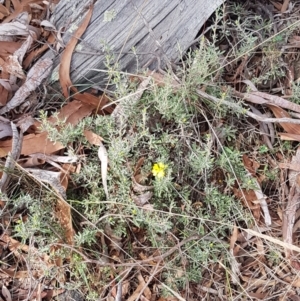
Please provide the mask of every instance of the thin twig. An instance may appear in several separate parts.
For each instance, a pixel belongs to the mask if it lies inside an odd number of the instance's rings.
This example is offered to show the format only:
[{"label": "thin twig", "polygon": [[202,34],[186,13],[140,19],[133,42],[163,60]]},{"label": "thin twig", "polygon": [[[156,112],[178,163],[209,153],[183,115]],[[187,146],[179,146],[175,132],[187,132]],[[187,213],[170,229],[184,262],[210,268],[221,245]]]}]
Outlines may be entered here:
[{"label": "thin twig", "polygon": [[141,265],[152,262],[153,261],[161,261],[163,260],[170,255],[187,243],[194,240],[199,240],[205,237],[195,234],[186,239],[183,240],[177,244],[164,254],[153,257],[149,257],[149,258],[144,260],[136,261],[132,263],[126,263],[118,264],[108,263],[104,261],[89,259],[86,255],[79,251],[75,248],[69,245],[58,243],[54,243],[51,245],[55,246],[58,246],[65,247],[70,249],[76,253],[82,256],[87,263],[93,263],[102,266],[110,266],[114,267],[129,266],[134,266]]},{"label": "thin twig", "polygon": [[165,267],[163,267],[159,269],[158,270],[159,265],[159,262],[158,262],[155,267],[154,271],[151,274],[148,280],[142,288],[135,300],[136,301],[140,300],[140,298],[144,292],[147,287],[148,287],[150,283],[153,279],[155,275],[159,272],[161,272],[161,270]]}]

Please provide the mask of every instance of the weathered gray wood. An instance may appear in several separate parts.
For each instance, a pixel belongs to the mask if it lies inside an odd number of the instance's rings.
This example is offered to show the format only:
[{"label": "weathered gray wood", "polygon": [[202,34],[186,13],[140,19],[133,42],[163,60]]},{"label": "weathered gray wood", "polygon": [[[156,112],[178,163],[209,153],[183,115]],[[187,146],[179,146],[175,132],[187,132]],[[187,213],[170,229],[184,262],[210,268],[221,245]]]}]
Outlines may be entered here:
[{"label": "weathered gray wood", "polygon": [[[107,69],[105,65],[107,54],[114,54],[114,63],[118,62],[118,69],[128,72],[136,72],[148,62],[153,60],[151,68],[157,68],[157,58],[161,59],[161,68],[178,59],[195,38],[201,27],[207,19],[224,0],[96,0],[91,21],[87,29],[73,54],[71,68],[71,79],[74,84],[105,85],[107,77],[107,72],[91,70],[96,69],[102,70]],[[60,0],[54,14],[53,22],[58,29],[63,27],[67,29],[63,39],[66,44],[83,19],[87,10],[89,2],[88,0]],[[56,68],[52,74],[52,78],[57,80],[59,56],[50,50],[43,56],[54,58]],[[111,21],[105,21],[109,15],[116,15]]]}]

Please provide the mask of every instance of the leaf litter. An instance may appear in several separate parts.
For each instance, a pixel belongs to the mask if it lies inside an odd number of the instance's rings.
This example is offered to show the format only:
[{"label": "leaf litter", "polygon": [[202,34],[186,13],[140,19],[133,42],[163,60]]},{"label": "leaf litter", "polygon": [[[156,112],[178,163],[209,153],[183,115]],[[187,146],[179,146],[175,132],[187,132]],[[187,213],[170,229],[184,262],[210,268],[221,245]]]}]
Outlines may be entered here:
[{"label": "leaf litter", "polygon": [[[60,156],[55,154],[65,147],[60,143],[53,143],[48,138],[48,132],[40,132],[40,123],[37,119],[28,123],[23,117],[19,131],[14,123],[7,121],[3,118],[1,131],[3,139],[13,135],[13,139],[1,140],[1,157],[7,157],[5,168],[11,170],[17,168],[45,188],[49,187],[57,197],[55,208],[55,215],[66,235],[62,241],[70,245],[74,245],[74,231],[72,223],[71,208],[66,201],[66,192],[68,185],[68,173],[73,170],[72,165],[77,165],[79,156]],[[7,92],[1,94],[7,99],[2,98],[1,116],[12,111],[24,103],[27,97],[32,94],[49,75],[52,68],[52,61],[48,59],[40,60],[33,64],[25,76],[22,66],[26,69],[35,58],[49,47],[42,47],[37,51],[30,52],[31,45],[40,35],[42,29],[30,24],[27,9],[27,5],[39,1],[26,1],[26,5],[17,1],[13,1],[14,9],[13,13],[3,8],[1,12],[6,17],[0,26],[0,32],[6,41],[1,41],[2,45],[0,59],[0,67],[2,71],[2,89]],[[83,93],[79,100],[70,101],[59,111],[58,118],[70,124],[75,125],[85,117],[90,115],[97,110],[102,111],[102,106],[108,102],[103,95],[102,100],[88,93]],[[6,194],[6,188],[9,184],[10,175],[4,171],[1,180],[1,187],[2,193]],[[13,240],[16,247],[11,249],[15,257],[20,257],[17,250],[21,244],[12,239],[6,239],[6,243],[10,245]],[[47,295],[39,284],[39,289],[32,293],[32,299],[36,296],[40,299]],[[80,28],[81,32],[76,35],[76,41],[85,30],[91,15],[91,8],[88,18]],[[34,289],[29,286],[23,288],[24,297],[20,292],[18,300],[27,299],[28,291]],[[11,292],[2,284],[2,294],[7,300],[11,300]],[[14,92],[12,88],[18,78],[25,80]],[[50,269],[52,266],[49,257],[44,256],[42,260]],[[16,36],[23,36],[27,37],[24,43],[15,42]],[[69,67],[63,66],[64,74],[61,79],[69,76]],[[39,268],[39,278],[45,277],[45,268]],[[49,28],[49,21],[43,20],[40,24]],[[24,252],[33,251],[31,247],[24,245]],[[70,57],[73,51],[70,44],[67,52]],[[17,279],[20,272],[14,271],[13,278]],[[5,244],[5,231],[1,236],[1,241]],[[46,170],[42,167],[50,163],[51,168]],[[36,7],[42,10],[47,9],[46,5]],[[49,122],[54,124],[56,120],[50,117]],[[49,35],[50,41],[54,43],[53,35]],[[23,279],[30,278],[29,274],[24,274]],[[61,260],[55,260],[56,264],[61,265]],[[17,296],[13,288],[14,300]],[[24,129],[25,121],[29,125]],[[35,272],[31,266],[31,273]],[[51,295],[55,296],[55,289]],[[24,139],[19,135],[24,134]],[[24,56],[28,57],[24,62]],[[35,254],[41,254],[38,250]],[[22,159],[18,160],[21,154]],[[8,278],[13,277],[8,274]]]},{"label": "leaf litter", "polygon": [[[0,41],[1,95],[1,114],[3,119],[0,124],[0,157],[7,157],[0,184],[4,197],[10,187],[10,169],[19,170],[30,177],[44,189],[51,191],[55,196],[55,215],[64,231],[64,236],[54,249],[57,254],[63,249],[61,245],[68,245],[71,251],[65,259],[70,260],[73,254],[80,255],[83,250],[74,248],[76,232],[73,225],[71,207],[66,196],[71,172],[75,173],[85,156],[64,154],[65,146],[58,142],[52,143],[47,132],[40,130],[40,121],[33,119],[25,129],[5,118],[17,114],[14,110],[22,105],[30,94],[34,93],[50,73],[53,62],[49,60],[35,60],[51,45],[56,47],[61,39],[54,25],[47,20],[40,20],[38,27],[29,18],[30,8],[33,4],[41,13],[48,8],[46,1],[7,1],[12,6],[0,4],[0,35],[5,37]],[[290,298],[297,296],[294,288],[300,287],[300,279],[296,271],[300,266],[297,256],[300,250],[297,244],[300,211],[298,205],[300,195],[298,173],[300,169],[299,150],[295,155],[285,159],[278,153],[274,154],[275,168],[281,171],[280,182],[286,189],[275,188],[277,195],[273,193],[274,187],[266,189],[265,176],[262,171],[263,164],[245,155],[242,163],[254,187],[250,189],[240,188],[241,179],[237,178],[231,192],[252,215],[255,224],[234,226],[232,233],[228,234],[229,268],[220,261],[210,265],[210,270],[203,270],[203,277],[197,285],[190,285],[190,291],[202,299],[208,296],[214,300],[227,300],[229,294],[225,285],[225,271],[235,289],[235,298],[240,298],[241,294],[261,300],[272,297],[276,290],[280,292],[288,285]],[[251,74],[259,74],[262,70],[247,70],[255,67],[259,69],[263,55],[256,53],[228,66],[224,75],[233,86],[232,95],[239,100],[251,103],[248,107],[216,98],[203,89],[197,89],[198,96],[241,112],[246,109],[245,114],[257,122],[253,123],[261,136],[258,147],[266,146],[270,150],[274,150],[277,139],[300,141],[299,119],[291,117],[293,112],[300,113],[300,105],[286,99],[292,86],[290,82],[298,79],[290,76],[285,95],[282,83],[269,81],[269,86],[261,82],[253,84]],[[117,269],[119,265],[139,267],[133,274],[127,273],[117,284],[113,275],[110,296],[114,300],[156,300],[187,300],[184,290],[180,295],[171,286],[158,281],[156,277],[164,267],[164,260],[191,240],[201,240],[201,236],[193,236],[176,244],[161,256],[158,248],[143,258],[134,262],[124,262],[122,251],[125,245],[121,236],[116,235],[111,227],[106,227],[105,235],[98,233],[103,248],[110,249],[106,256],[115,259],[105,262]],[[42,253],[34,243],[23,244],[11,237],[9,231],[3,231],[0,240],[3,255],[6,249],[17,259],[15,265],[1,271],[1,276],[9,285],[2,284],[2,296],[7,300],[26,300],[28,291],[32,290],[32,300],[47,297],[47,290],[36,279],[45,279],[53,296],[63,292],[55,289],[57,283],[47,280],[45,267],[62,266],[59,254],[55,261],[47,254]],[[47,121],[58,129],[58,120],[75,126],[85,118],[97,114],[112,114],[120,128],[127,123],[124,104],[112,105],[109,98],[103,94],[100,98],[88,92],[79,93],[72,83],[69,75],[72,54],[79,39],[89,24],[93,9],[91,5],[84,20],[63,52],[59,71],[61,88],[68,102],[60,108],[56,117],[50,116]],[[143,179],[148,177],[141,173],[145,158],[136,165],[131,185],[130,197],[137,206],[150,211],[154,210],[151,200],[153,196],[154,186],[145,184]],[[83,134],[90,145],[98,146],[102,184],[107,200],[109,201],[108,183],[109,159],[103,138],[87,128]],[[168,82],[161,73],[148,72],[146,77],[136,76],[142,80],[134,96],[128,97],[133,108],[151,82],[162,87]],[[263,11],[280,14],[294,11],[290,1],[277,2],[270,1],[272,8],[265,5]],[[276,266],[268,256],[275,247],[284,252],[285,260]],[[49,43],[35,50],[30,48],[42,33]],[[39,264],[32,265],[29,272],[26,266],[27,255],[33,255]],[[158,297],[157,292],[160,288],[168,291],[173,297]],[[145,237],[139,233],[140,229],[136,228],[131,235],[139,236],[139,243],[145,243]],[[12,287],[13,279],[21,279],[24,283],[16,290]],[[285,49],[296,48],[297,35],[288,43]],[[180,82],[172,80],[171,84],[174,94],[180,89]],[[261,161],[260,153],[253,147],[253,157]],[[1,205],[4,210],[6,202],[3,198]],[[146,274],[144,264],[150,264]],[[24,36],[26,40],[20,40],[17,36]],[[136,283],[131,290],[129,283]],[[66,278],[61,276],[62,282],[66,283]],[[215,172],[216,183],[220,180]],[[33,280],[30,285],[25,280]]]}]

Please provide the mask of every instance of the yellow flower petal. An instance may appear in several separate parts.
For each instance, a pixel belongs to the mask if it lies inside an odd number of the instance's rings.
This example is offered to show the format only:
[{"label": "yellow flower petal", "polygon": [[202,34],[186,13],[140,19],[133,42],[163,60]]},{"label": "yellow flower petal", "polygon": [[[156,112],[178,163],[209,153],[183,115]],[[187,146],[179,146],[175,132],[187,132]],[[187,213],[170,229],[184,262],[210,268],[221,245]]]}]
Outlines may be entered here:
[{"label": "yellow flower petal", "polygon": [[157,163],[156,163],[153,165],[152,172],[153,175],[158,178],[163,178],[165,175],[165,171],[167,167],[168,166],[161,162]]}]

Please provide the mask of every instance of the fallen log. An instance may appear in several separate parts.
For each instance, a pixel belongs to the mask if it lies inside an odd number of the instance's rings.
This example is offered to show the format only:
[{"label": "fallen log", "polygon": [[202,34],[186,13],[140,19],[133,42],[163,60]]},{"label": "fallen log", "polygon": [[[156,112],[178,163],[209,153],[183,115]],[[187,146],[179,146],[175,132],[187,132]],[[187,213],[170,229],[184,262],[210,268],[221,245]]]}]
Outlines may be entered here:
[{"label": "fallen log", "polygon": [[[107,69],[118,70],[131,73],[136,73],[146,66],[150,69],[154,69],[170,67],[180,59],[182,55],[193,42],[202,26],[211,14],[222,4],[223,0],[141,0],[108,0],[104,1],[95,0],[92,18],[88,27],[78,44],[72,58],[70,72],[72,83],[82,90],[92,86],[103,87],[107,85],[108,74]],[[64,27],[63,41],[66,45],[82,21],[90,4],[89,0],[60,0],[53,15],[52,22],[59,31]],[[51,49],[43,57],[54,59],[54,69],[51,75],[52,83],[58,80],[58,71],[61,55]]]}]

